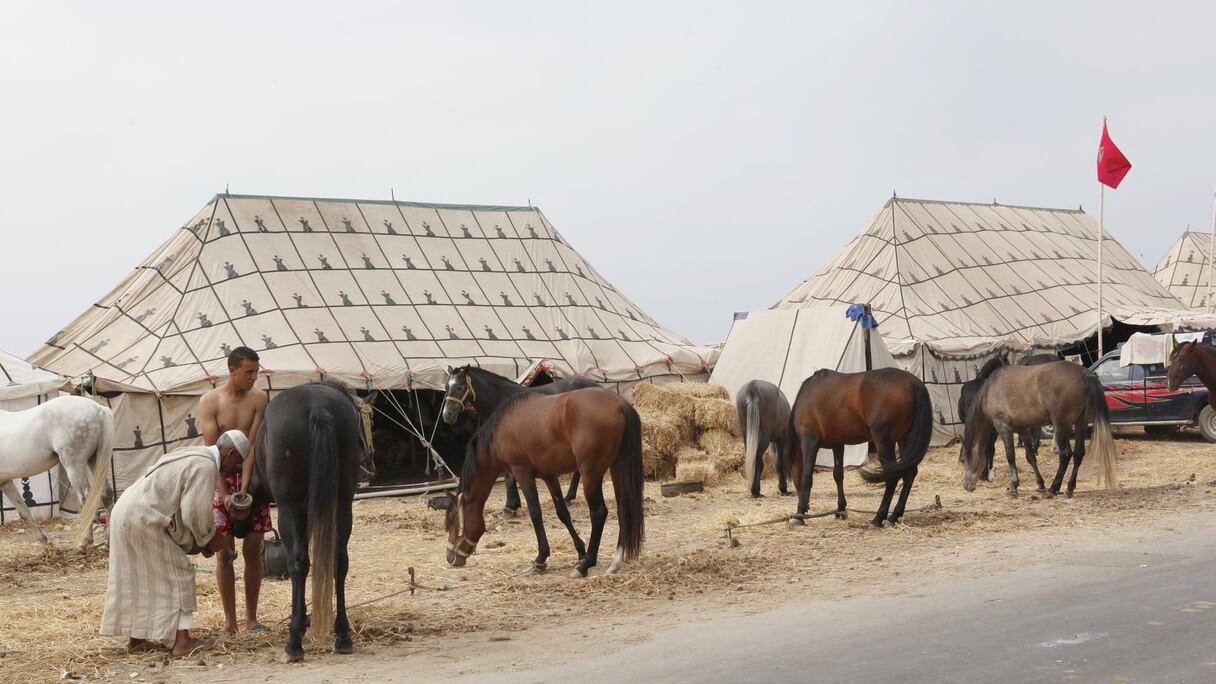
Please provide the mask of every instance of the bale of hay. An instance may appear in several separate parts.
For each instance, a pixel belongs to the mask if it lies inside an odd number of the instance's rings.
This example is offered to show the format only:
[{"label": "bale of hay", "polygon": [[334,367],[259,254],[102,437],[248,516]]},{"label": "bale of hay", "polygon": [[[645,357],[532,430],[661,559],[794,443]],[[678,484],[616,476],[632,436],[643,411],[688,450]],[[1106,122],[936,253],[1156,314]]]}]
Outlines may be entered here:
[{"label": "bale of hay", "polygon": [[634,388],[632,396],[632,403],[639,413],[661,414],[676,418],[692,425],[695,415],[695,405],[693,397],[668,389],[676,385],[661,386],[650,383],[640,383]]},{"label": "bale of hay", "polygon": [[719,478],[712,465],[707,462],[694,462],[690,463],[677,463],[675,477],[676,481],[682,482],[691,481],[698,481],[707,486],[717,482]]},{"label": "bale of hay", "polygon": [[719,385],[704,383],[679,382],[660,386],[660,388],[672,394],[693,398],[704,399],[722,399],[729,400],[730,396],[725,388]]},{"label": "bale of hay", "polygon": [[639,411],[639,417],[641,421],[643,441],[659,451],[675,455],[674,454],[679,447],[688,443],[692,438],[692,432],[691,425],[677,417],[653,411]]},{"label": "bale of hay", "polygon": [[649,479],[666,479],[674,476],[676,462],[674,453],[660,451],[643,441],[642,454],[644,476]]},{"label": "bale of hay", "polygon": [[705,398],[696,400],[694,406],[694,422],[698,432],[709,430],[723,431],[739,436],[737,411],[732,401],[724,399]]},{"label": "bale of hay", "polygon": [[740,439],[731,433],[724,430],[707,430],[700,435],[697,441],[700,448],[706,455],[707,460],[713,463],[718,472],[722,474],[739,471],[742,467],[744,460],[744,444]]}]

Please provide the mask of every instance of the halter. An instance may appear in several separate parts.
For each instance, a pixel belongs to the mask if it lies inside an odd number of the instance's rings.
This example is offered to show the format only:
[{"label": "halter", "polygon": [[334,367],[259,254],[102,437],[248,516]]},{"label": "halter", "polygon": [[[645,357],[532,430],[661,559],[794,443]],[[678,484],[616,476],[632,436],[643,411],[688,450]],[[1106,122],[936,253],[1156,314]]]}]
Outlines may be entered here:
[{"label": "halter", "polygon": [[458,529],[460,536],[458,540],[455,544],[448,542],[446,546],[447,550],[459,557],[466,558],[476,551],[477,543],[470,540],[465,536],[463,505],[463,493],[458,495],[456,502],[458,519]]},{"label": "halter", "polygon": [[464,411],[475,412],[475,404],[477,399],[473,384],[470,379],[466,376],[464,393],[458,398],[449,395],[445,397],[444,402],[453,402],[459,404]]}]

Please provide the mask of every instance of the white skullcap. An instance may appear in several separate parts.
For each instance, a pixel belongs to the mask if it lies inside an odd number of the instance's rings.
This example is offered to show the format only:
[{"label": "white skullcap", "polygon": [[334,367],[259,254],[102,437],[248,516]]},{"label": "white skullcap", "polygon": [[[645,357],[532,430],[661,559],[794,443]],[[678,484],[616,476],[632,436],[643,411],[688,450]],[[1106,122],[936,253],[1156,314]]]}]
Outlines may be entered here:
[{"label": "white skullcap", "polygon": [[239,430],[234,429],[226,432],[221,435],[221,440],[227,438],[235,449],[244,457],[248,454],[249,448],[249,442],[244,433]]}]

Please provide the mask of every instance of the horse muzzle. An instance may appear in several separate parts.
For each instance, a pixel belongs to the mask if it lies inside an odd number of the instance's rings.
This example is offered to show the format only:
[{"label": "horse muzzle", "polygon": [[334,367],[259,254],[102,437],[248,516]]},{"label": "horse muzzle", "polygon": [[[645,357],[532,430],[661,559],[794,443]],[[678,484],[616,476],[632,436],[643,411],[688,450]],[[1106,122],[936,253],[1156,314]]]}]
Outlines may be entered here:
[{"label": "horse muzzle", "polygon": [[446,554],[446,559],[450,566],[455,567],[461,567],[465,566],[468,556],[475,552],[477,545],[466,538],[462,537],[456,544],[447,543]]}]

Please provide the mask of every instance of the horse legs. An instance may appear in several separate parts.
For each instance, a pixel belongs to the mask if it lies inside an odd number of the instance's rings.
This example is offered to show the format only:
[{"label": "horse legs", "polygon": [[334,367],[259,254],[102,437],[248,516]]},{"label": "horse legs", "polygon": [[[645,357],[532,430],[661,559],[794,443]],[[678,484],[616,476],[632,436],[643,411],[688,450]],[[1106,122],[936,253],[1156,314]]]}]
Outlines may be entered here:
[{"label": "horse legs", "polygon": [[814,470],[818,448],[818,436],[809,434],[801,437],[802,459],[802,471],[799,484],[799,498],[796,511],[796,515],[805,515],[809,507],[809,498],[813,481]]},{"label": "horse legs", "polygon": [[513,517],[517,515],[521,506],[520,493],[515,478],[511,473],[506,473],[506,485],[507,489],[506,496],[506,501],[503,509],[503,513]]},{"label": "horse legs", "polygon": [[1017,497],[1020,480],[1016,465],[1016,449],[1014,443],[1014,434],[1012,430],[1006,429],[1002,429],[1000,434],[1005,450],[1010,471],[1010,483],[1008,494],[1011,497]]},{"label": "horse legs", "polygon": [[981,477],[982,481],[992,481],[994,477],[994,466],[995,448],[997,436],[997,432],[994,430],[989,436],[985,448],[985,454],[987,467]]},{"label": "horse legs", "polygon": [[833,472],[833,478],[835,482],[838,494],[838,507],[835,515],[836,519],[847,519],[847,514],[846,501],[844,493],[843,483],[844,479],[844,447],[841,445],[833,447],[833,455],[834,459]]},{"label": "horse legs", "polygon": [[788,488],[787,476],[788,478],[789,465],[786,461],[788,454],[785,440],[778,440],[773,443],[774,453],[773,459],[774,463],[774,467],[777,471],[779,480],[778,488],[779,492],[782,496],[789,496],[791,493]]},{"label": "horse legs", "polygon": [[349,654],[354,652],[350,625],[346,609],[345,594],[345,581],[349,566],[348,544],[352,528],[352,513],[350,500],[338,505],[337,523],[339,536],[336,558],[335,590],[336,596],[336,614],[334,627],[335,643],[335,653]]},{"label": "horse legs", "polygon": [[897,502],[894,510],[888,519],[890,523],[895,524],[901,519],[905,509],[906,503],[911,491],[913,483],[919,469],[914,468],[903,475],[903,485]]},{"label": "horse legs", "polygon": [[566,528],[570,535],[580,561],[584,559],[586,554],[586,549],[583,542],[577,533],[573,525],[566,501],[563,497],[560,484],[556,477],[551,476],[543,478],[554,502],[556,515]]},{"label": "horse legs", "polygon": [[1041,428],[1035,427],[1023,433],[1022,440],[1025,447],[1026,455],[1026,459],[1033,471],[1037,482],[1037,489],[1040,493],[1046,491],[1045,483],[1038,466],[1037,461],[1037,451],[1039,447],[1040,438],[1035,434],[1040,432]]},{"label": "horse legs", "polygon": [[[79,502],[83,505],[87,498],[92,486],[92,472],[88,466],[87,457],[66,452],[60,459],[60,464],[63,468],[70,484],[79,498]],[[93,532],[91,523],[87,529],[84,543],[89,545],[93,544]],[[96,483],[100,486],[104,486],[104,483]],[[11,501],[16,499],[10,496]],[[71,450],[76,450],[75,446]]]},{"label": "horse legs", "polygon": [[602,475],[598,477],[588,477],[583,480],[583,492],[589,508],[592,528],[586,555],[576,567],[575,571],[579,577],[586,577],[589,569],[597,564],[600,540],[608,514],[608,509],[602,494]]},{"label": "horse legs", "polygon": [[299,662],[303,660],[304,653],[302,643],[308,624],[305,589],[306,581],[309,570],[307,508],[301,504],[298,510],[287,510],[283,507],[279,507],[279,523],[282,535],[287,544],[289,573],[292,584],[292,608],[289,641],[285,648],[287,662]]},{"label": "horse legs", "polygon": [[49,540],[45,534],[36,523],[32,515],[23,501],[13,481],[8,480],[0,484],[0,491],[11,501],[21,517],[31,526],[38,536],[44,548],[49,545]]},{"label": "horse legs", "polygon": [[535,571],[543,571],[547,565],[547,559],[551,553],[543,523],[538,494],[534,477],[530,475],[524,479],[516,478],[519,483],[528,506],[529,516],[532,522],[537,539],[538,553],[533,566]]},{"label": "horse legs", "polygon": [[764,439],[762,435],[758,442],[754,459],[754,471],[751,475],[751,487],[750,489],[752,498],[761,498],[760,482],[762,475],[764,466],[763,461],[763,456],[769,445],[769,441]]},{"label": "horse legs", "polygon": [[1049,496],[1053,496],[1059,493],[1068,464],[1072,457],[1071,449],[1068,442],[1070,437],[1069,428],[1059,425],[1055,426],[1055,442],[1059,455],[1059,464],[1058,469],[1051,486],[1048,491]]},{"label": "horse legs", "polygon": [[580,482],[580,473],[576,470],[572,476],[570,485],[567,493],[565,499],[566,502],[572,502],[576,499],[578,487]]},{"label": "horse legs", "polygon": [[1075,445],[1072,456],[1072,461],[1073,465],[1066,492],[1066,498],[1072,498],[1075,489],[1078,473],[1085,455],[1085,438],[1088,427],[1086,421],[1083,420],[1078,422],[1074,429],[1076,435],[1075,440]]},{"label": "horse legs", "polygon": [[[870,522],[873,527],[881,527],[888,514],[890,506],[898,481],[893,479],[886,482],[883,497],[876,512],[875,518]],[[882,464],[892,464],[896,462],[895,447],[893,442],[889,440],[875,441],[878,458]]]}]

